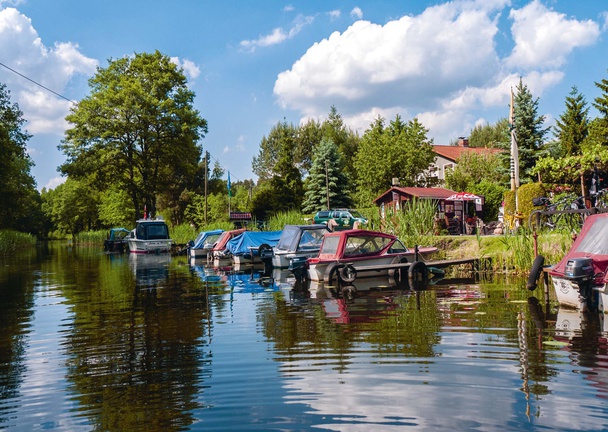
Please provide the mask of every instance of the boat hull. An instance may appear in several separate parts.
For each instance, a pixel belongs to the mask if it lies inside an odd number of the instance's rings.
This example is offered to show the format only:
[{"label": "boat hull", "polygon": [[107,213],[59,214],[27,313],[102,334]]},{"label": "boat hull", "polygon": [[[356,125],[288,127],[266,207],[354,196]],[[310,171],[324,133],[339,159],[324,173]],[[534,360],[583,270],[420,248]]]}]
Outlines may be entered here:
[{"label": "boat hull", "polygon": [[551,279],[558,302],[561,306],[581,310],[585,310],[589,308],[593,308],[604,313],[608,312],[608,302],[607,285],[590,287],[584,295],[581,295],[581,288],[577,282],[565,277],[561,277],[556,275],[551,275]]},{"label": "boat hull", "polygon": [[190,248],[190,257],[193,258],[206,258],[211,249],[209,248]]},{"label": "boat hull", "polygon": [[[371,266],[388,266],[403,258],[407,259],[407,262],[413,263],[415,260],[415,254],[391,254],[367,259],[349,260],[344,259],[338,260],[326,260],[309,264],[308,273],[309,280],[316,282],[323,282],[325,279],[325,274],[329,265],[334,263],[341,264],[345,264],[350,263],[358,267]],[[377,277],[380,276],[388,275],[389,269],[370,272],[369,275]]]},{"label": "boat hull", "polygon": [[130,239],[127,241],[130,253],[141,254],[166,253],[169,253],[171,249],[172,239],[152,240]]}]

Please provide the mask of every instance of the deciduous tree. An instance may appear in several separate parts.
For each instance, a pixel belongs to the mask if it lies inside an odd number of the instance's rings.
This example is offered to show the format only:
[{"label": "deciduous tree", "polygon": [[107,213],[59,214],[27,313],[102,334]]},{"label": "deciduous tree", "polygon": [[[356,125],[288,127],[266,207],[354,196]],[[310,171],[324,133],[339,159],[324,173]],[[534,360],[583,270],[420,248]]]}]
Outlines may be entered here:
[{"label": "deciduous tree", "polygon": [[87,178],[88,182],[103,190],[107,184],[115,184],[128,191],[137,218],[142,215],[145,204],[150,212],[156,213],[156,201],[159,194],[165,193],[177,196],[190,180],[194,177],[201,153],[198,142],[207,131],[207,123],[193,107],[194,93],[188,89],[185,75],[168,57],[157,51],[151,54],[145,53],[110,61],[107,69],[99,68],[95,76],[88,81],[92,93],[77,104],[66,118],[70,126],[60,147],[68,159],[60,168],[63,173],[75,178]]},{"label": "deciduous tree", "polygon": [[401,186],[428,186],[430,181],[425,174],[436,157],[432,147],[432,141],[427,138],[428,131],[416,118],[405,123],[398,114],[388,127],[384,126],[384,118],[378,117],[363,136],[354,163],[355,168],[358,173],[357,186],[358,201],[361,206],[369,206],[373,198],[390,187],[392,178],[399,178]]},{"label": "deciduous tree", "polygon": [[4,84],[0,84],[0,228],[7,228],[36,234],[40,234],[42,219],[42,212],[40,211],[41,199],[30,171],[34,164],[27,153],[27,142],[31,136],[23,128],[25,121],[18,105],[10,102],[10,93]]}]

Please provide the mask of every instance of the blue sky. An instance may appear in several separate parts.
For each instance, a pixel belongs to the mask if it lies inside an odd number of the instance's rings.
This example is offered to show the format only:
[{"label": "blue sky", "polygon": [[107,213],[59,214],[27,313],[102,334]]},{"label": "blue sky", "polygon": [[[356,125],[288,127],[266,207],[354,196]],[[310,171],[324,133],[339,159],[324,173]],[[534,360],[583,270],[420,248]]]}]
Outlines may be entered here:
[{"label": "blue sky", "polygon": [[[230,173],[232,182],[254,177],[250,161],[258,154],[260,140],[282,119],[296,124],[311,118],[324,120],[333,104],[348,126],[362,134],[378,115],[390,120],[398,113],[405,121],[417,117],[428,129],[435,144],[446,144],[468,134],[476,124],[492,123],[508,115],[510,90],[521,78],[539,102],[539,114],[545,115],[549,126],[564,110],[564,100],[575,85],[590,104],[600,94],[594,83],[608,78],[608,46],[606,42],[608,2],[593,0],[545,0],[363,1],[247,1],[219,2],[198,0],[154,1],[0,0],[0,62],[75,102],[89,94],[87,80],[110,59],[158,50],[182,66],[196,97],[195,106],[208,122],[209,132],[200,144]],[[0,66],[0,82],[5,83],[23,112],[32,138],[27,149],[36,165],[32,170],[39,189],[54,187],[62,181],[56,168],[65,160],[57,148],[63,136],[70,103]]]}]

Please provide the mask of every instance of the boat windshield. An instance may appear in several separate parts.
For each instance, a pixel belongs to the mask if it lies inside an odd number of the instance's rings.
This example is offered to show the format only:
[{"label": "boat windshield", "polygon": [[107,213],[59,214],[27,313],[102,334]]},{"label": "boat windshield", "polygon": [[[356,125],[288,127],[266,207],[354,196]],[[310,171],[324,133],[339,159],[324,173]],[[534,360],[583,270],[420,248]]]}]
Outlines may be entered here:
[{"label": "boat windshield", "polygon": [[158,224],[146,224],[145,226],[141,226],[144,232],[142,238],[147,240],[162,239],[169,239],[168,229],[167,225],[163,223]]},{"label": "boat windshield", "polygon": [[337,251],[340,241],[340,236],[326,236],[323,243],[322,247],[320,251],[320,255],[336,255]]},{"label": "boat windshield", "polygon": [[601,219],[597,219],[576,249],[576,252],[582,252],[591,254],[604,255],[608,255],[608,218],[603,218]]},{"label": "boat windshield", "polygon": [[361,255],[374,254],[379,252],[387,246],[392,240],[392,239],[386,237],[368,236],[353,236],[348,238],[344,254],[345,257],[351,257]]},{"label": "boat windshield", "polygon": [[289,250],[300,230],[298,227],[292,226],[294,227],[284,226],[283,232],[279,241],[276,247],[279,250]]},{"label": "boat windshield", "polygon": [[297,250],[300,251],[318,250],[320,247],[327,229],[323,228],[317,229],[308,229],[303,231],[300,240],[298,244]]}]

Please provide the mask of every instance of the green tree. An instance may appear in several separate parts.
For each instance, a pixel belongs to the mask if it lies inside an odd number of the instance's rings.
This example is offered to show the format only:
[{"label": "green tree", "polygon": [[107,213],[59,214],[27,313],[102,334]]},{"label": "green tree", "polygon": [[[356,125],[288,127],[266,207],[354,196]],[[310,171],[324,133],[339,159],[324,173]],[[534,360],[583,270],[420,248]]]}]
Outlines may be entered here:
[{"label": "green tree", "polygon": [[[545,118],[543,115],[538,115],[538,98],[534,99],[527,86],[520,80],[516,88],[514,103],[514,125],[518,149],[519,159],[519,164],[520,182],[525,183],[533,180],[532,171],[538,158],[543,155],[543,151],[547,149],[542,148],[545,136],[550,128],[542,128]],[[504,162],[505,167],[509,167],[510,151],[510,139],[505,147]]]},{"label": "green tree", "polygon": [[588,115],[589,109],[587,106],[584,96],[578,92],[577,87],[573,86],[569,95],[566,99],[566,111],[556,120],[556,124],[554,128],[554,133],[560,144],[561,149],[560,156],[567,156],[580,154],[582,144],[587,138],[589,131],[589,120]]},{"label": "green tree", "polygon": [[484,218],[487,220],[496,220],[498,215],[498,210],[503,199],[503,195],[506,190],[505,184],[507,183],[506,174],[502,168],[502,163],[499,155],[490,151],[482,153],[467,153],[463,154],[455,168],[446,177],[446,187],[459,191],[467,191],[475,194],[484,196]]},{"label": "green tree", "polygon": [[600,114],[598,117],[598,123],[594,132],[596,139],[601,139],[601,144],[608,144],[608,79],[604,78],[599,82],[595,82],[596,87],[602,92],[598,97],[597,96],[592,104]]},{"label": "green tree", "polygon": [[116,227],[121,227],[130,228],[135,217],[135,212],[130,202],[128,194],[126,190],[122,189],[115,185],[109,185],[111,186],[99,194],[99,203],[97,207],[100,222],[105,228]]},{"label": "green tree", "polygon": [[305,189],[303,207],[303,212],[308,213],[312,213],[327,208],[348,208],[353,204],[350,196],[348,176],[345,173],[343,161],[336,145],[330,139],[324,138],[321,142],[316,151],[310,171],[305,183]]},{"label": "green tree", "polygon": [[84,182],[76,180],[72,178],[68,178],[65,182],[54,189],[47,191],[43,196],[46,211],[47,211],[55,229],[67,234],[74,236],[82,231],[100,228],[97,211],[100,201],[98,193],[93,193],[91,187]]},{"label": "green tree", "polygon": [[[267,137],[265,135],[262,139],[258,156],[254,157],[252,163],[252,170],[261,181],[269,180],[277,174],[277,167],[279,162],[281,150],[286,146],[290,148],[292,152],[292,165],[295,166],[299,162],[295,160],[296,150],[296,139],[298,130],[293,124],[282,121],[273,127]],[[305,158],[305,155],[299,154],[300,158]]]},{"label": "green tree", "polygon": [[370,206],[371,200],[391,186],[392,178],[399,178],[401,186],[428,186],[430,181],[426,175],[429,166],[435,159],[435,154],[432,147],[432,141],[427,138],[428,130],[415,118],[405,124],[398,114],[388,127],[384,126],[384,118],[378,117],[363,136],[354,163],[355,168],[358,173],[357,184],[358,188],[357,197],[360,206]]},{"label": "green tree", "polygon": [[17,104],[12,104],[10,100],[10,93],[4,84],[0,84],[0,230],[5,228],[28,232],[35,234],[41,234],[43,218],[40,208],[41,204],[41,198],[36,188],[35,182],[30,173],[33,163],[27,153],[27,142],[31,136],[23,128],[25,121]]},{"label": "green tree", "polygon": [[323,138],[330,140],[335,144],[342,157],[344,168],[349,178],[353,179],[356,178],[356,171],[354,167],[354,156],[357,151],[359,143],[359,137],[350,129],[346,127],[341,116],[338,112],[335,106],[331,106],[328,118],[322,123],[322,134]]},{"label": "green tree", "polygon": [[504,174],[501,170],[501,160],[498,154],[488,151],[483,153],[464,153],[459,160],[455,168],[447,173],[445,183],[447,188],[459,191],[470,191],[474,185],[480,183],[483,179],[496,183],[506,183],[507,181]]},{"label": "green tree", "polygon": [[476,125],[471,131],[469,137],[469,146],[479,148],[499,148],[504,146],[509,126],[507,118],[503,118],[491,126],[488,122],[484,125]]},{"label": "green tree", "polygon": [[142,216],[144,204],[155,215],[157,197],[164,193],[177,197],[195,175],[201,152],[198,141],[207,131],[207,123],[193,107],[194,93],[187,88],[187,81],[182,71],[166,56],[157,51],[152,54],[144,53],[111,61],[106,69],[99,68],[95,76],[89,80],[91,94],[72,108],[66,120],[71,124],[60,147],[68,159],[60,168],[63,173],[75,178],[87,178],[89,183],[102,190],[109,184],[114,184],[128,191],[136,216]]}]

